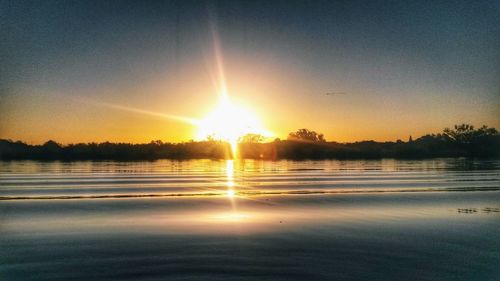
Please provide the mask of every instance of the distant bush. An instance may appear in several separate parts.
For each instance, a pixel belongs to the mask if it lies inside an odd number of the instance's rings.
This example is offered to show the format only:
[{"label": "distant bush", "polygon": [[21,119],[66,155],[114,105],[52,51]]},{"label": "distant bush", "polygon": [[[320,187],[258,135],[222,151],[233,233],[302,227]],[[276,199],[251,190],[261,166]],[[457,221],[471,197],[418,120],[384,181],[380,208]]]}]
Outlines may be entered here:
[{"label": "distant bush", "polygon": [[288,140],[295,141],[316,142],[326,142],[325,138],[324,140],[324,135],[307,129],[300,129],[295,132],[293,132],[289,133]]}]

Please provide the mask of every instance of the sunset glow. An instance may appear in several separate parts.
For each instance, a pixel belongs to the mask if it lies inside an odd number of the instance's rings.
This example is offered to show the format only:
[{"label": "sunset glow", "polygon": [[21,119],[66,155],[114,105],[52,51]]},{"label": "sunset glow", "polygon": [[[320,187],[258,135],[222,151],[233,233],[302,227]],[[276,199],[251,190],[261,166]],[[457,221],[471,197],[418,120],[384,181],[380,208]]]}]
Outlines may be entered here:
[{"label": "sunset glow", "polygon": [[230,143],[234,154],[236,151],[236,147],[239,139],[245,135],[250,133],[263,135],[264,136],[270,136],[270,133],[263,129],[257,117],[245,108],[231,103],[227,96],[222,96],[219,105],[207,116],[198,123],[198,133],[197,138],[201,140],[209,138],[217,140],[226,141]]}]

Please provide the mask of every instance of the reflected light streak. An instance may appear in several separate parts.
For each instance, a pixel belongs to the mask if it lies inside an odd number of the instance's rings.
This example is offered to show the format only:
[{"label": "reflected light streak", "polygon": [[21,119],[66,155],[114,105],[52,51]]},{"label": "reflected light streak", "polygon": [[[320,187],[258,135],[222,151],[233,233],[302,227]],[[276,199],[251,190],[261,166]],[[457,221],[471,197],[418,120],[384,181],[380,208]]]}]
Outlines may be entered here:
[{"label": "reflected light streak", "polygon": [[226,160],[226,184],[227,188],[226,195],[230,201],[233,213],[234,212],[236,212],[236,206],[235,197],[236,193],[234,189],[235,184],[234,181],[234,160]]},{"label": "reflected light streak", "polygon": [[230,213],[221,213],[210,216],[211,220],[211,221],[216,222],[231,223],[248,221],[251,219],[251,215],[248,213],[232,212],[228,212]]},{"label": "reflected light streak", "polygon": [[227,193],[226,193],[229,198],[233,198],[235,195],[235,191],[233,190],[228,190]]},{"label": "reflected light streak", "polygon": [[232,188],[234,185],[234,160],[226,160],[226,185],[230,188]]}]

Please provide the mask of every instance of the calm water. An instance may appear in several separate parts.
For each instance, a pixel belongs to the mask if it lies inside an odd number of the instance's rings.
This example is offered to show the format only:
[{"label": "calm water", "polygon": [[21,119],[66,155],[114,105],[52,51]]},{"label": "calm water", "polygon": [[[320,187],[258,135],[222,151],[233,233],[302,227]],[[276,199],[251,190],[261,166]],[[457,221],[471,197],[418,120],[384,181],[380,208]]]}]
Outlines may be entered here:
[{"label": "calm water", "polygon": [[500,272],[500,161],[469,161],[461,159],[441,159],[424,161],[278,161],[212,161],[208,160],[137,162],[42,162],[23,161],[0,162],[0,280],[337,280],[499,280]]}]

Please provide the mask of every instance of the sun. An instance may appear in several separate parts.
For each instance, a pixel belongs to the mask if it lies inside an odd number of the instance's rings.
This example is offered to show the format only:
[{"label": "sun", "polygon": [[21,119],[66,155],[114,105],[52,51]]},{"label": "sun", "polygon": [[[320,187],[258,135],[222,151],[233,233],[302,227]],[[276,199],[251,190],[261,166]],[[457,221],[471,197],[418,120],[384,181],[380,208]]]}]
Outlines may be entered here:
[{"label": "sun", "polygon": [[259,119],[246,108],[231,103],[227,96],[223,96],[215,109],[198,123],[198,128],[197,139],[206,139],[209,137],[218,140],[226,141],[230,143],[234,154],[235,153],[239,138],[250,133],[266,136],[270,135],[261,125]]}]

